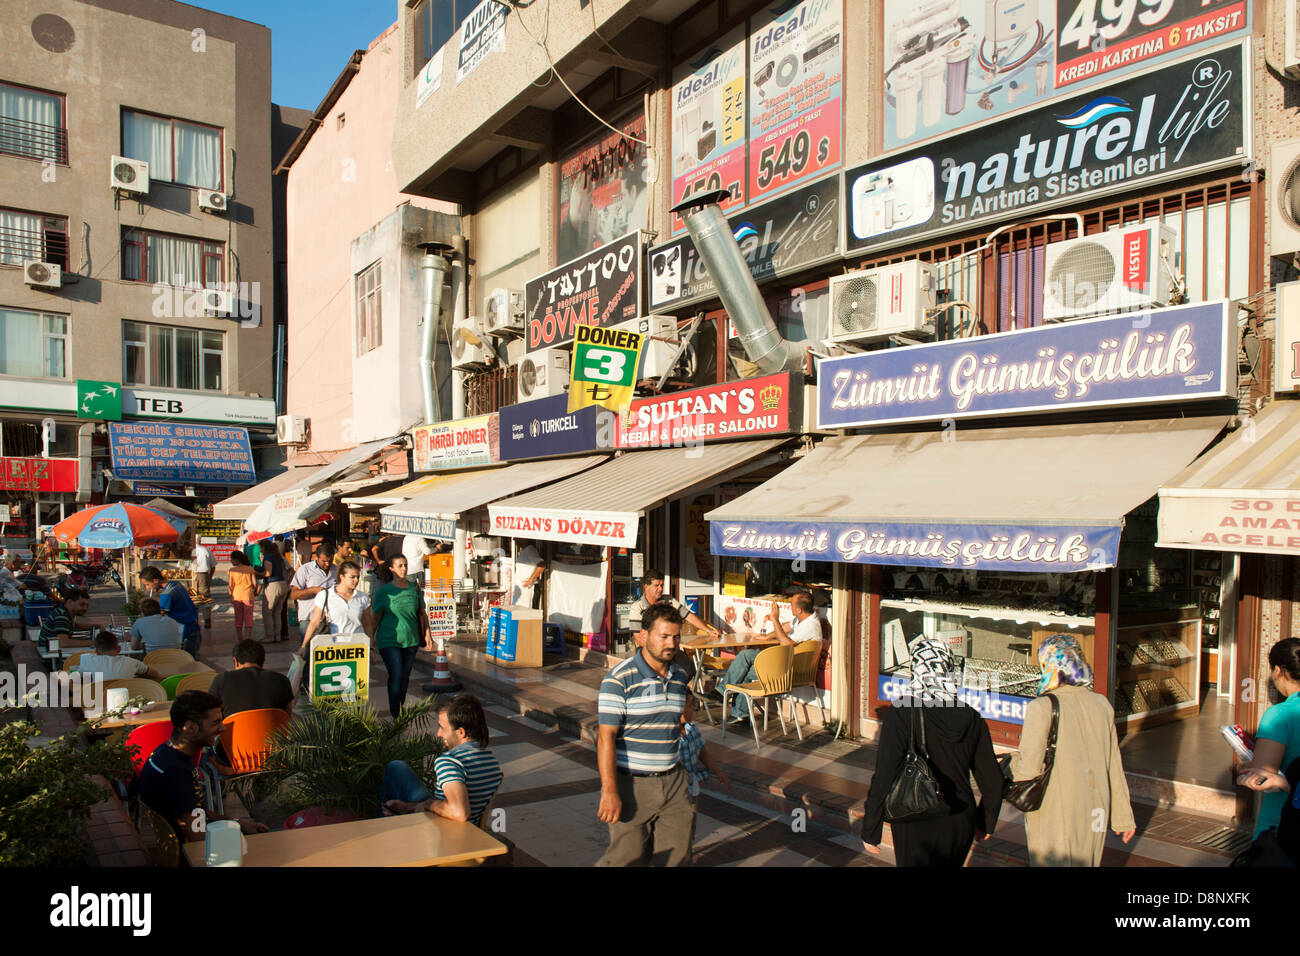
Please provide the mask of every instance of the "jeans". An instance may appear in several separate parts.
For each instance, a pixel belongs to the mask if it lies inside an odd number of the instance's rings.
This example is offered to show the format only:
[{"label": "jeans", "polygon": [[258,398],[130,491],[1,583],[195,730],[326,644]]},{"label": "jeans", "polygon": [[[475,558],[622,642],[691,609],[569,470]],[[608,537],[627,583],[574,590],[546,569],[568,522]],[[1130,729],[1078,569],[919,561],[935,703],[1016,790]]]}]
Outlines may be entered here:
[{"label": "jeans", "polygon": [[410,676],[419,646],[404,647],[391,646],[378,648],[388,674],[387,687],[390,715],[396,717],[400,712],[407,694]]},{"label": "jeans", "polygon": [[[755,680],[757,676],[753,664],[761,649],[757,648],[747,648],[740,651],[729,666],[721,682],[722,688],[729,684],[740,684]],[[735,694],[731,708],[731,716],[738,718],[748,717],[749,713],[749,703],[746,697]]]},{"label": "jeans", "polygon": [[199,624],[196,622],[192,624],[184,625],[183,629],[182,644],[182,648],[193,656],[197,661],[199,656],[199,650],[202,639],[202,633]]},{"label": "jeans", "polygon": [[418,802],[431,799],[432,795],[424,785],[413,769],[404,761],[392,761],[387,764],[382,784],[380,803],[380,811],[376,814],[382,816],[382,806],[389,800],[398,800],[406,802]]}]

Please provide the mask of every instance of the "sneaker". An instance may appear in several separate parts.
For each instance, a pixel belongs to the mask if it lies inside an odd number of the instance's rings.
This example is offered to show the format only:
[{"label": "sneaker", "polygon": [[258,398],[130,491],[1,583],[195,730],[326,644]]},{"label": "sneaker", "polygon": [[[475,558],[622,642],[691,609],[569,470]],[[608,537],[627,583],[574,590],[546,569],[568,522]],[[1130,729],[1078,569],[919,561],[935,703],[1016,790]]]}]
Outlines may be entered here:
[{"label": "sneaker", "polygon": [[727,725],[734,727],[749,726],[750,722],[750,718],[748,716],[732,717]]}]

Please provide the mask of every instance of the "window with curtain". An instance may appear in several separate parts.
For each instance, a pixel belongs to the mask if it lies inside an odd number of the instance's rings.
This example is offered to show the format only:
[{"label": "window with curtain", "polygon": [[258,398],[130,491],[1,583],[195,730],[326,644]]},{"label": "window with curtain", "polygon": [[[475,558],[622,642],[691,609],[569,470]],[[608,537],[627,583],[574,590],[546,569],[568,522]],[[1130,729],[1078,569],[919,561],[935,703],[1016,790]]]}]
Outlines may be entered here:
[{"label": "window with curtain", "polygon": [[381,343],[381,329],[382,317],[381,302],[382,286],[381,263],[377,261],[355,277],[356,289],[357,355],[362,355],[378,347]]},{"label": "window with curtain", "polygon": [[224,282],[224,244],[133,229],[124,229],[122,243],[122,276],[123,280],[186,286],[216,287]]},{"label": "window with curtain", "polygon": [[124,157],[147,161],[150,168],[150,179],[221,191],[223,181],[222,158],[222,130],[216,128],[124,109],[122,113],[122,147]]},{"label": "window with curtain", "polygon": [[61,163],[67,163],[67,132],[64,120],[64,99],[62,95],[0,83],[0,152],[43,160],[48,159]]},{"label": "window with curtain", "polygon": [[65,378],[67,373],[68,316],[4,308],[0,308],[0,374],[33,378]]},{"label": "window with curtain", "polygon": [[36,260],[58,264],[67,270],[67,219],[16,210],[0,208],[0,265],[22,265],[23,261]]},{"label": "window with curtain", "polygon": [[223,389],[223,373],[225,332],[173,327],[126,321],[123,325],[123,384],[194,390],[219,391]]}]

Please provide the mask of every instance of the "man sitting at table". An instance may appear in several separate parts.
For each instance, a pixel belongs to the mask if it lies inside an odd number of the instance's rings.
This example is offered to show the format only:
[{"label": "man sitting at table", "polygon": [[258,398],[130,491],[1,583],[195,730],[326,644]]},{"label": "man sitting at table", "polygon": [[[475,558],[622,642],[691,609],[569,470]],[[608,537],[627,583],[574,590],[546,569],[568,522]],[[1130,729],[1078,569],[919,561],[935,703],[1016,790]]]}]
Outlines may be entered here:
[{"label": "man sitting at table", "polygon": [[182,628],[177,622],[163,615],[159,602],[151,598],[143,598],[139,603],[140,616],[131,628],[132,641],[130,646],[135,650],[144,649],[146,653],[161,649],[181,648],[182,642]]},{"label": "man sitting at table", "polygon": [[[665,593],[665,573],[656,569],[649,569],[642,578],[643,595],[629,609],[629,627],[636,636],[636,642],[638,646],[644,643],[644,630],[642,626],[642,616],[652,605],[665,604],[674,608],[683,619],[684,623],[711,637],[719,637],[720,631],[703,621],[681,601]],[[686,672],[688,683],[694,679],[696,669],[693,656],[679,648],[673,662]]]},{"label": "man sitting at table", "polygon": [[146,567],[139,575],[141,583],[150,596],[157,600],[163,612],[182,627],[182,647],[197,660],[202,637],[198,622],[198,611],[184,584],[178,581],[166,581],[157,567]]},{"label": "man sitting at table", "polygon": [[503,774],[498,761],[488,748],[489,734],[485,713],[479,699],[463,693],[438,710],[438,737],[448,749],[434,761],[435,787],[432,795],[411,767],[403,761],[392,761],[386,767],[381,796],[381,811],[384,816],[427,811],[458,821],[479,823],[484,811],[502,782]]},{"label": "man sitting at table", "polygon": [[38,641],[39,648],[43,651],[48,649],[48,643],[51,638],[59,638],[62,642],[72,637],[75,629],[75,619],[88,613],[90,599],[87,592],[73,589],[68,589],[57,604],[53,612],[42,620]]},{"label": "man sitting at table", "polygon": [[[207,692],[189,691],[178,695],[170,709],[173,731],[170,739],[159,746],[146,761],[139,774],[138,791],[141,801],[171,823],[181,841],[199,841],[204,839],[207,824],[215,820],[231,818],[206,813],[204,806],[204,790],[195,759],[201,749],[212,744],[222,731],[221,701]],[[251,820],[239,820],[241,830],[246,834],[269,832],[267,825]]]},{"label": "man sitting at table", "polygon": [[93,648],[94,653],[86,652],[81,655],[75,669],[79,674],[97,674],[108,680],[121,678],[144,677],[153,680],[161,680],[160,675],[142,661],[122,655],[119,639],[113,631],[102,630],[95,636]]},{"label": "man sitting at table", "polygon": [[211,694],[220,700],[224,717],[248,710],[273,708],[292,713],[294,693],[287,678],[278,672],[264,670],[265,650],[260,641],[245,639],[237,643],[233,652],[234,670],[218,674],[210,687]]},{"label": "man sitting at table", "polygon": [[[780,621],[778,603],[773,599],[768,617],[773,623],[773,635],[782,645],[796,645],[805,641],[823,639],[821,620],[815,615],[812,596],[805,592],[798,592],[789,599],[795,622],[791,628]],[[763,648],[747,648],[740,651],[730,665],[716,688],[720,697],[728,684],[741,684],[757,679],[754,661]],[[738,694],[733,699],[731,710],[733,723],[744,724],[749,718],[747,697]]]}]

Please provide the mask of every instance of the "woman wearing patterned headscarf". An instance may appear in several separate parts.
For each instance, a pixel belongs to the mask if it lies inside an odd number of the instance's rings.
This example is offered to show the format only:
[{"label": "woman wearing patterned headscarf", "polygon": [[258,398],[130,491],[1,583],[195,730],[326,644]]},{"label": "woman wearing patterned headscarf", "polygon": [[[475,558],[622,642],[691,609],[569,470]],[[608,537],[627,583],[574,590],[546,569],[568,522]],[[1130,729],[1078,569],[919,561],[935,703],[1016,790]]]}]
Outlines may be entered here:
[{"label": "woman wearing patterned headscarf", "polygon": [[[909,644],[912,680],[898,704],[882,709],[876,765],[866,802],[862,836],[866,851],[878,855],[883,831],[885,801],[904,764],[909,745],[912,721],[916,721],[917,748],[921,750],[921,728],[923,722],[926,754],[950,813],[945,816],[891,825],[895,857],[899,866],[938,867],[961,867],[978,833],[984,840],[995,828],[1001,804],[1002,781],[986,723],[977,711],[959,700],[952,653],[945,642],[920,636]],[[977,804],[970,782],[972,771],[982,796]]]},{"label": "woman wearing patterned headscarf", "polygon": [[1039,809],[1025,814],[1025,827],[1031,866],[1099,866],[1108,825],[1128,844],[1136,830],[1120,756],[1112,708],[1104,696],[1092,691],[1093,675],[1076,638],[1064,633],[1045,638],[1037,653],[1041,670],[1040,697],[1028,704],[1018,753],[1010,760],[1012,778],[1025,781],[1041,774],[1051,719],[1051,702],[1046,695],[1053,695],[1059,703],[1059,723],[1054,765]]}]

